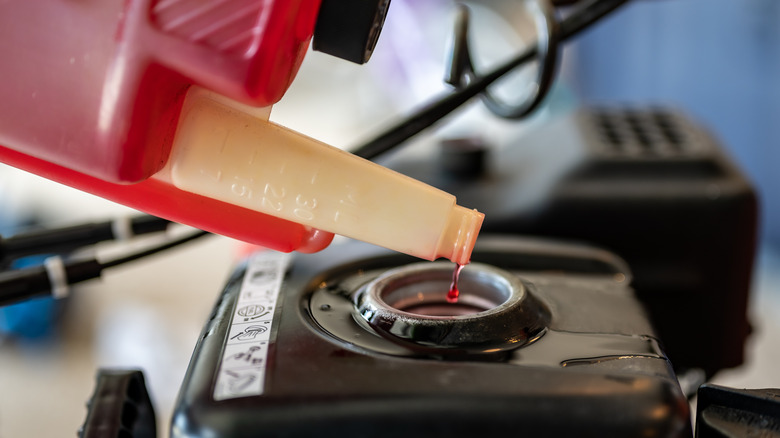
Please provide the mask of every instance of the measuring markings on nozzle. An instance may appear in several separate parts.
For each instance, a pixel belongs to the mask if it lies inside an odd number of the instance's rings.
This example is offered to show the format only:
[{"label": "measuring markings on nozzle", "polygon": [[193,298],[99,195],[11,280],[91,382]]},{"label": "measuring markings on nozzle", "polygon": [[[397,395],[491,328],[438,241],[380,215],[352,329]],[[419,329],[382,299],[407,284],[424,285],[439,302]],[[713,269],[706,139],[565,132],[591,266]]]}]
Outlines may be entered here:
[{"label": "measuring markings on nozzle", "polygon": [[266,367],[272,323],[283,278],[291,259],[291,254],[263,251],[251,257],[248,263],[239,294],[234,307],[230,325],[215,384],[213,396],[216,401],[249,396],[261,395],[264,390]]}]

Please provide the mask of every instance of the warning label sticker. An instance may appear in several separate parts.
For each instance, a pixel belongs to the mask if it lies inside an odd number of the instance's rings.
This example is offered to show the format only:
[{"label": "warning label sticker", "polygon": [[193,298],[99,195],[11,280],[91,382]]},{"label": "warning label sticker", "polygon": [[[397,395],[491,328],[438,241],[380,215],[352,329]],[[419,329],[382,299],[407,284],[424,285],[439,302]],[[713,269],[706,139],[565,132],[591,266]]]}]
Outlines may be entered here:
[{"label": "warning label sticker", "polygon": [[254,255],[249,261],[236,304],[233,310],[229,331],[216,380],[213,397],[218,400],[260,395],[264,390],[267,357],[272,323],[283,278],[291,259],[291,254],[263,251]]}]

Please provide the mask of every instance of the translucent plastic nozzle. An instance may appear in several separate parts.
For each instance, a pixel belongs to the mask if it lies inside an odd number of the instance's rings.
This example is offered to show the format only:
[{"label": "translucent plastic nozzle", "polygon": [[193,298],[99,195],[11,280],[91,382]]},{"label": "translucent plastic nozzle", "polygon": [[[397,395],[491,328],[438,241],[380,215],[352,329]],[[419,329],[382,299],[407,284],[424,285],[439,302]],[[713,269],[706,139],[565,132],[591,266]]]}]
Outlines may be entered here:
[{"label": "translucent plastic nozzle", "polygon": [[456,205],[454,196],[378,165],[268,121],[269,112],[248,108],[201,89],[193,88],[184,103],[165,178],[179,189],[306,225],[318,229],[350,237],[429,260],[443,257],[462,264],[468,263],[484,214]]}]

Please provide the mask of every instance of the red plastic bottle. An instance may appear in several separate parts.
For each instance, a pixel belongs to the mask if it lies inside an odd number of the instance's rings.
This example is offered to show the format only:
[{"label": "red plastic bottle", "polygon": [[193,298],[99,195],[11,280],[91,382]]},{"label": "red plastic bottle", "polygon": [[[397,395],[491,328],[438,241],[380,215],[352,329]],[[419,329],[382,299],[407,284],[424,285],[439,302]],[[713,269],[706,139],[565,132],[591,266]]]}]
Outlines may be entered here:
[{"label": "red plastic bottle", "polygon": [[163,182],[147,179],[166,164],[184,93],[193,83],[252,106],[267,106],[279,100],[293,80],[313,34],[321,0],[102,0],[98,1],[38,0],[0,2],[0,103],[0,161],[164,218],[283,251],[317,250],[327,245],[332,235],[319,233],[305,226],[179,190]]}]

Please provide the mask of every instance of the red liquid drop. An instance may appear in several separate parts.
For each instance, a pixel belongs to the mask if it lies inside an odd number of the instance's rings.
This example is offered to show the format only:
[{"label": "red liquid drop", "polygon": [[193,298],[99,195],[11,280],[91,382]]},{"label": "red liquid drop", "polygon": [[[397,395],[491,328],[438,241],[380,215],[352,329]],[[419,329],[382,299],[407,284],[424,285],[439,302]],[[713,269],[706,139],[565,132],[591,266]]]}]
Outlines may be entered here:
[{"label": "red liquid drop", "polygon": [[459,295],[458,283],[461,270],[466,266],[456,263],[455,269],[453,273],[452,281],[446,298],[448,303],[457,303]]}]

